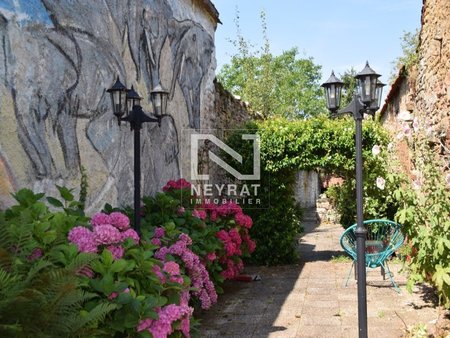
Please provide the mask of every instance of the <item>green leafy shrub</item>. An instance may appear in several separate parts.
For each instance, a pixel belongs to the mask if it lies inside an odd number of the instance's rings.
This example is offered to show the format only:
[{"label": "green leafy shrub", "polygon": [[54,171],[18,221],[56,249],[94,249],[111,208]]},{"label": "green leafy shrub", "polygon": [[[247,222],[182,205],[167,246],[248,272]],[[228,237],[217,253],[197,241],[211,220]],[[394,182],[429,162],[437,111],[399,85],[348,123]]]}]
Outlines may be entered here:
[{"label": "green leafy shrub", "polygon": [[[82,290],[81,281],[77,273],[94,259],[94,255],[79,254],[74,246],[67,243],[67,231],[76,224],[85,222],[86,218],[68,207],[63,212],[52,212],[42,200],[44,194],[35,194],[26,188],[17,192],[14,196],[18,204],[0,213],[0,336],[29,337],[68,336],[83,333],[86,325],[103,317],[110,309],[104,308],[81,312],[84,303],[94,296]],[[66,189],[60,188],[64,195]]]},{"label": "green leafy shrub", "polygon": [[[254,219],[254,225],[250,232],[257,243],[257,248],[252,257],[252,262],[259,264],[280,264],[293,262],[296,258],[296,238],[301,229],[301,210],[296,206],[293,189],[295,180],[295,173],[300,170],[319,170],[344,178],[345,182],[344,186],[332,188],[331,194],[342,216],[341,223],[346,226],[353,224],[356,216],[355,199],[355,163],[354,122],[350,116],[333,120],[323,116],[304,120],[290,120],[279,118],[247,124],[243,130],[230,135],[227,143],[242,155],[245,161],[241,164],[231,158],[227,158],[227,163],[231,163],[242,172],[252,172],[252,146],[247,142],[242,142],[242,134],[258,134],[260,138],[261,166],[261,192],[258,196],[261,200],[262,208],[258,209],[247,206],[243,209]],[[376,120],[364,121],[363,130],[364,147],[363,153],[366,177],[365,191],[367,214],[379,217],[391,213],[395,208],[386,193],[387,189],[379,189],[376,185],[376,180],[386,172],[385,163],[385,146],[388,140],[388,135]],[[373,156],[372,149],[377,145],[384,149],[379,155]]]},{"label": "green leafy shrub", "polygon": [[427,125],[416,118],[413,123],[414,129],[405,124],[404,129],[406,133],[405,137],[411,149],[411,156],[413,160],[412,181],[405,178],[399,188],[394,191],[394,195],[400,206],[395,218],[403,225],[403,232],[407,235],[409,251],[405,257],[410,274],[408,284],[410,291],[415,283],[428,282],[436,287],[443,305],[450,308],[450,174],[444,175],[442,161],[430,144],[427,134]]},{"label": "green leafy shrub", "polygon": [[130,226],[129,218],[111,206],[109,214],[101,212],[89,218],[83,214],[83,203],[76,200],[71,190],[64,187],[58,187],[62,200],[51,197],[46,198],[52,209],[43,202],[44,194],[35,194],[26,188],[14,195],[19,204],[0,212],[0,334],[4,336],[27,337],[79,336],[100,337],[143,336],[189,336],[196,327],[192,304],[206,310],[217,301],[217,290],[224,279],[237,277],[243,267],[241,257],[248,255],[255,249],[247,231],[252,225],[251,219],[234,203],[218,205],[203,204],[190,210],[178,194],[184,190],[178,187],[180,182],[186,185],[186,181],[169,181],[166,191],[145,200],[144,232],[141,238]]}]

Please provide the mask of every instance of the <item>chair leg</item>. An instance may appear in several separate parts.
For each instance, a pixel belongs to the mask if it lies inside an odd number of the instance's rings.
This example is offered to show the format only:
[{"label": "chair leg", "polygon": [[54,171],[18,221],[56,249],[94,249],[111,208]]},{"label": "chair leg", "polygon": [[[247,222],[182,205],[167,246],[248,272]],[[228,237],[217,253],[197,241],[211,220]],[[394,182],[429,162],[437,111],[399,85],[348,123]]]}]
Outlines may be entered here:
[{"label": "chair leg", "polygon": [[356,276],[356,270],[355,261],[353,261],[348,274],[347,277],[346,281],[344,286],[347,287],[349,278],[350,278],[351,273],[353,268],[355,267],[355,278]]},{"label": "chair leg", "polygon": [[383,278],[384,281],[385,279],[386,274],[384,266],[382,264],[381,269],[381,274]]},{"label": "chair leg", "polygon": [[401,291],[398,286],[395,282],[393,278],[393,276],[389,268],[387,261],[385,262],[383,262],[382,267],[383,268],[385,269],[386,273],[391,281],[392,284],[397,292],[398,293],[399,293],[400,295]]}]

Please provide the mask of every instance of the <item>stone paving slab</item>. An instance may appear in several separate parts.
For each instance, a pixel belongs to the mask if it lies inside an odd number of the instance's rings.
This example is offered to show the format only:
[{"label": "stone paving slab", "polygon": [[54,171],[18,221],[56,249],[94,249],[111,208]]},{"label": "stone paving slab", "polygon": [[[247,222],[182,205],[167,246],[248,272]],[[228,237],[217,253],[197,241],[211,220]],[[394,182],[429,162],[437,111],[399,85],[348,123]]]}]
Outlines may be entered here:
[{"label": "stone paving slab", "polygon": [[[261,276],[261,281],[247,283],[243,282],[227,282],[224,287],[225,293],[219,297],[219,302],[211,309],[201,314],[201,337],[236,337],[240,338],[281,337],[285,338],[296,337],[343,337],[347,338],[358,337],[357,310],[357,285],[352,273],[347,287],[343,287],[351,265],[351,261],[338,263],[331,260],[332,256],[343,254],[338,241],[343,229],[339,226],[327,224],[318,226],[313,223],[305,224],[305,233],[299,242],[299,250],[302,256],[301,263],[286,266],[266,267],[247,267],[245,272],[249,274],[257,274]],[[435,304],[430,301],[430,289],[423,287],[417,287],[411,295],[405,290],[406,277],[400,273],[401,264],[390,264],[394,277],[401,290],[401,294],[397,293],[387,278],[384,282],[379,270],[368,270],[367,275],[368,327],[369,337],[405,337],[406,327],[415,325],[420,322],[430,325],[438,318],[438,311]]]}]

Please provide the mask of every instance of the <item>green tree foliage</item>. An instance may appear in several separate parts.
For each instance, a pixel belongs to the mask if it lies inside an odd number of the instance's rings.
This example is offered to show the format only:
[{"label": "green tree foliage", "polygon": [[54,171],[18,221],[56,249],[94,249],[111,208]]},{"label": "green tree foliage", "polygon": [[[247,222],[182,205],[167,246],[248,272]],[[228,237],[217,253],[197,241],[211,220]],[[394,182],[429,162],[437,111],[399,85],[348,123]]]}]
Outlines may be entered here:
[{"label": "green tree foliage", "polygon": [[419,62],[418,56],[419,34],[419,29],[414,30],[416,31],[410,32],[404,32],[404,33],[401,39],[402,55],[397,58],[393,61],[394,68],[391,76],[391,80],[395,77],[400,69],[404,66],[407,73],[411,71],[411,69]]},{"label": "green tree foliage", "polygon": [[357,90],[357,81],[355,78],[355,74],[356,76],[357,72],[352,66],[351,68],[345,71],[344,74],[340,74],[339,78],[344,82],[344,86],[342,90],[341,103],[341,108],[342,108],[349,104]]},{"label": "green tree foliage", "polygon": [[298,58],[298,48],[291,48],[277,57],[270,52],[270,45],[267,35],[267,29],[264,11],[261,15],[264,45],[260,50],[254,50],[250,43],[242,36],[239,26],[239,17],[237,13],[236,23],[238,32],[237,38],[233,43],[239,52],[231,58],[231,63],[223,66],[217,77],[224,87],[232,93],[241,97],[241,99],[250,103],[252,110],[257,111],[265,117],[278,116],[289,118],[302,118],[319,115],[326,112],[322,89],[320,88],[321,66],[314,64],[312,57]]}]

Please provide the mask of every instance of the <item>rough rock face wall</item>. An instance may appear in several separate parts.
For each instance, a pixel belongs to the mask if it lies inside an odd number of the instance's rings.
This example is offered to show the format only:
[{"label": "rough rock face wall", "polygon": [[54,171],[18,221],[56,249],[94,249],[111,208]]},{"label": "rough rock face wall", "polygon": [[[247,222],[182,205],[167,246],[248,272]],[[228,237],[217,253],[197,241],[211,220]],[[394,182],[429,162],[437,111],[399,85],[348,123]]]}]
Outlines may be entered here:
[{"label": "rough rock face wall", "polygon": [[418,74],[416,82],[416,94],[415,105],[418,113],[426,117],[433,128],[437,137],[442,137],[444,142],[450,145],[450,19],[450,1],[446,0],[424,0],[422,11],[422,28],[420,33]]},{"label": "rough rock face wall", "polygon": [[168,179],[179,177],[189,161],[180,155],[181,129],[201,129],[206,116],[214,113],[214,33],[218,19],[200,5],[206,1],[178,0],[112,0],[96,1],[74,0],[3,0],[0,7],[0,209],[11,203],[9,193],[23,187],[55,194],[55,184],[78,187],[81,166],[87,169],[90,186],[88,204],[91,210],[97,210],[106,202],[118,205],[131,202],[133,193],[133,137],[127,125],[118,126],[113,116],[109,97],[105,90],[111,86],[117,75],[129,86],[133,85],[143,98],[144,111],[151,112],[149,97],[150,90],[159,82],[171,91],[168,108],[171,117],[163,119],[161,127],[156,124],[145,124],[142,133],[142,185],[144,194],[152,194],[160,189]]}]

